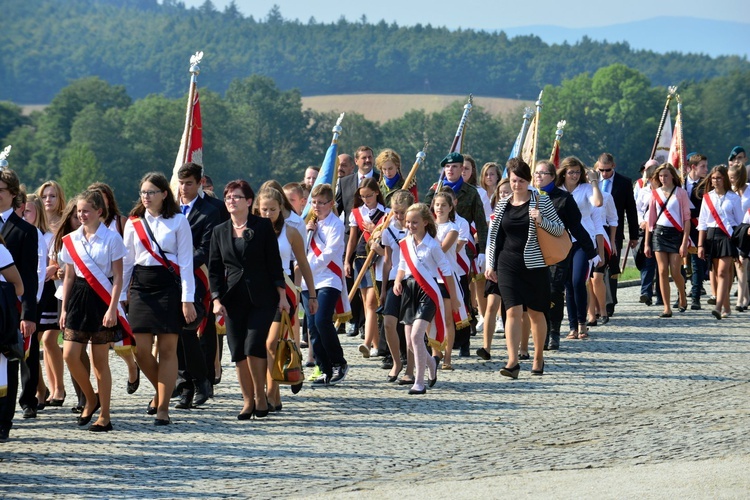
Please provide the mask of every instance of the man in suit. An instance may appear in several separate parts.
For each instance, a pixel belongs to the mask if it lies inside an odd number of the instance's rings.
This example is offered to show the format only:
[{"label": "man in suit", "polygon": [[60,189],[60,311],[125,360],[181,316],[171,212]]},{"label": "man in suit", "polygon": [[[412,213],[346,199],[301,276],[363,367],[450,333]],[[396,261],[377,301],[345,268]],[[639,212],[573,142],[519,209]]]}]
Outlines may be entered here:
[{"label": "man in suit", "polygon": [[[688,173],[685,184],[691,204],[691,218],[690,237],[694,244],[698,245],[698,237],[697,220],[700,212],[704,191],[700,186],[707,175],[707,157],[698,153],[692,153],[688,155]],[[692,269],[691,282],[691,310],[701,310],[700,298],[707,268],[707,264],[705,260],[699,258],[697,253],[690,253],[690,260]]]},{"label": "man in suit", "polygon": [[[20,182],[15,172],[4,168],[0,174],[0,232],[19,272],[24,286],[24,293],[21,300],[22,306],[20,328],[25,339],[35,334],[37,320],[36,299],[38,284],[37,268],[38,262],[38,233],[36,228],[23,220],[14,212],[17,197],[20,191]],[[15,401],[18,389],[19,361],[8,361],[8,384],[7,395],[0,399],[0,442],[7,441],[15,410]],[[30,396],[19,402],[24,409],[24,418],[35,417],[38,403],[34,390]]]},{"label": "man in suit", "polygon": [[[374,157],[373,150],[367,146],[360,146],[355,153],[356,172],[339,178],[336,187],[335,200],[338,213],[345,226],[345,241],[348,241],[350,227],[348,222],[354,199],[354,195],[363,179],[372,177],[379,182],[380,174],[373,167]],[[347,335],[352,337],[356,336],[359,330],[364,324],[364,310],[360,294],[356,293],[351,303],[352,317],[346,328]],[[351,291],[355,277],[347,277],[347,285]],[[341,169],[341,159],[338,167]]]},{"label": "man in suit", "polygon": [[[196,275],[196,302],[204,302],[204,297],[209,293],[207,287],[208,279],[206,268],[200,269],[207,263],[211,236],[214,226],[220,223],[220,212],[207,201],[208,196],[199,196],[202,174],[202,167],[194,163],[186,163],[178,169],[179,195],[180,208],[190,224],[193,242],[193,262]],[[204,404],[211,394],[211,383],[208,379],[207,361],[205,357],[195,330],[182,330],[178,340],[178,357],[179,373],[178,386],[182,385],[182,394],[176,408],[185,409]],[[209,365],[213,366],[213,356]],[[207,317],[205,329],[209,323]],[[215,337],[215,325],[211,325],[214,331]]]},{"label": "man in suit", "polygon": [[[639,227],[633,189],[633,182],[627,177],[616,172],[616,164],[613,156],[609,153],[602,153],[596,163],[596,168],[600,176],[600,187],[602,191],[610,193],[615,204],[619,222],[616,233],[615,241],[612,250],[614,256],[620,256],[624,241],[625,216],[627,218],[630,248],[634,248],[637,244]],[[615,307],[617,303],[617,278],[608,277],[608,286],[607,317],[613,316]]]}]

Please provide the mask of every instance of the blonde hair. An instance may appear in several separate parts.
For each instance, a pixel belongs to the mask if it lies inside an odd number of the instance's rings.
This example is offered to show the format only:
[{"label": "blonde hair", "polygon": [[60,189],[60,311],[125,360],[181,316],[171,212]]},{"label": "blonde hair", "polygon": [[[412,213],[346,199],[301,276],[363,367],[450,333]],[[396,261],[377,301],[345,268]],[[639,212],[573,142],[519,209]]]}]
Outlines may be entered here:
[{"label": "blonde hair", "polygon": [[43,234],[48,233],[50,229],[47,223],[46,213],[44,209],[43,203],[40,197],[33,193],[27,196],[26,203],[33,203],[37,212],[35,221],[34,221],[33,225],[39,229]]},{"label": "blonde hair", "polygon": [[435,220],[430,210],[430,207],[423,203],[415,203],[410,206],[406,211],[406,215],[411,212],[415,212],[418,213],[422,220],[427,222],[426,228],[426,232],[432,236],[433,238],[436,237],[437,232],[437,228]]},{"label": "blonde hair", "polygon": [[379,153],[375,160],[376,167],[380,170],[382,166],[387,162],[390,161],[394,163],[400,176],[404,177],[401,172],[401,160],[399,155],[394,150],[390,149],[385,149]]},{"label": "blonde hair", "polygon": [[42,184],[38,189],[36,193],[40,198],[43,198],[43,195],[46,188],[51,187],[53,188],[57,196],[57,205],[55,209],[56,214],[60,216],[66,207],[66,204],[64,192],[60,184],[55,181],[51,180]]},{"label": "blonde hair", "polygon": [[408,207],[414,204],[414,196],[409,190],[402,189],[395,192],[391,198],[391,206]]}]

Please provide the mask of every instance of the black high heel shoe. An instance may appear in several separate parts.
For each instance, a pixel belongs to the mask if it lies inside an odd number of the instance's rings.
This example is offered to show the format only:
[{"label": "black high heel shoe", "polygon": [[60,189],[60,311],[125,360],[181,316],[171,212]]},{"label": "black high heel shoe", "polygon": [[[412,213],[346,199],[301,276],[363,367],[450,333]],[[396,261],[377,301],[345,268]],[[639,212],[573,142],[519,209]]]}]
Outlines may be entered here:
[{"label": "black high heel shoe", "polygon": [[97,402],[95,407],[91,413],[85,417],[82,413],[81,415],[77,420],[78,425],[81,426],[87,425],[91,420],[93,416],[100,408],[100,401],[97,395]]},{"label": "black high heel shoe", "polygon": [[513,367],[504,367],[500,370],[500,374],[507,377],[514,379],[517,379],[520,371],[520,363],[518,363]]},{"label": "black high heel shoe", "polygon": [[254,418],[260,419],[268,417],[270,405],[267,404],[267,408],[264,410],[260,410],[256,408],[253,413]]},{"label": "black high heel shoe", "polygon": [[46,405],[50,406],[51,407],[61,407],[63,404],[65,400],[66,396],[66,392],[64,390],[64,394],[62,399],[48,399],[46,403]]},{"label": "black high heel shoe", "polygon": [[131,383],[128,379],[127,384],[127,393],[129,394],[133,394],[138,390],[140,382],[140,374],[141,372],[139,367],[137,367],[137,373],[136,380]]},{"label": "black high heel shoe", "polygon": [[532,368],[531,370],[531,374],[534,375],[538,376],[543,375],[544,371],[544,368],[545,364],[543,360],[541,369],[536,370]]},{"label": "black high heel shoe", "polygon": [[242,412],[237,415],[237,419],[240,420],[250,420],[254,414],[255,408],[254,404],[248,412]]},{"label": "black high heel shoe", "polygon": [[148,403],[147,409],[146,411],[147,415],[154,415],[157,413],[157,409],[156,407],[152,405],[153,400]]},{"label": "black high heel shoe", "polygon": [[433,356],[433,358],[435,362],[435,377],[431,379],[428,380],[428,387],[431,388],[436,384],[437,380],[437,373],[440,367],[440,358],[437,356]]},{"label": "black high heel shoe", "polygon": [[398,377],[403,369],[403,364],[401,367],[395,375],[388,375],[387,377],[387,381],[390,383],[396,382],[398,379]]}]

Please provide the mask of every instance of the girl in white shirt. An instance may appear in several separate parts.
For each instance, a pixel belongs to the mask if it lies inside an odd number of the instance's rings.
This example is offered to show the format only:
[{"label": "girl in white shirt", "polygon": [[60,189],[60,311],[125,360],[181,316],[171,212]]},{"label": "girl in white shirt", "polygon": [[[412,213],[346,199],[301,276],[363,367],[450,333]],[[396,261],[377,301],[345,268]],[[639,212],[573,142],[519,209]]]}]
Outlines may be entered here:
[{"label": "girl in white shirt", "polygon": [[737,248],[731,243],[730,238],[734,227],[742,222],[743,216],[740,197],[732,191],[726,166],[720,165],[712,169],[705,181],[707,186],[698,220],[699,239],[698,244],[698,254],[699,258],[708,260],[716,278],[716,307],[711,313],[718,320],[730,316],[729,291],[732,280],[732,260],[738,256]]},{"label": "girl in white shirt", "polygon": [[[79,196],[77,203],[77,213],[82,225],[79,229],[63,238],[61,261],[66,267],[63,288],[62,309],[59,323],[64,332],[63,356],[72,375],[79,385],[86,398],[86,404],[78,420],[79,427],[87,424],[100,406],[101,411],[97,420],[88,430],[94,432],[107,432],[113,429],[110,418],[110,406],[112,381],[109,365],[109,343],[122,340],[122,324],[118,325],[118,306],[123,284],[123,258],[126,252],[122,239],[119,235],[108,230],[100,220],[106,209],[101,194],[97,191],[86,191]],[[91,342],[91,356],[97,381],[98,394],[94,392],[87,369],[80,360],[81,352]],[[105,292],[96,292],[107,279],[111,280],[111,288]]]},{"label": "girl in white shirt", "polygon": [[[747,214],[750,209],[750,190],[747,183],[747,171],[745,166],[741,164],[733,164],[728,170],[728,176],[732,185],[732,190],[740,196],[743,213],[743,216]],[[735,263],[735,269],[737,274],[738,290],[735,310],[742,312],[750,305],[750,291],[748,287],[748,256],[740,252],[739,258]]]},{"label": "girl in white shirt", "polygon": [[[140,197],[125,226],[124,240],[128,253],[124,261],[124,282],[129,291],[131,325],[137,344],[136,358],[139,366],[157,391],[153,403],[146,412],[155,415],[154,425],[169,425],[169,403],[177,377],[177,336],[184,326],[194,321],[197,315],[194,305],[195,289],[193,267],[193,250],[192,235],[188,221],[182,214],[170,188],[169,182],[163,174],[154,172],[145,175],[140,183]],[[154,335],[158,336],[158,361],[151,351]],[[163,260],[162,253],[167,257],[168,261]]]},{"label": "girl in white shirt", "polygon": [[[408,349],[414,353],[415,361],[415,381],[408,394],[426,394],[426,387],[424,381],[425,370],[429,369],[428,387],[432,387],[436,383],[439,357],[435,356],[431,358],[424,341],[428,327],[432,325],[429,335],[430,343],[435,347],[435,343],[443,343],[447,340],[445,334],[441,340],[439,335],[452,320],[444,317],[459,309],[459,299],[453,295],[455,284],[451,273],[452,268],[440,246],[434,238],[437,233],[435,222],[427,205],[419,203],[410,206],[406,213],[406,226],[410,234],[401,243],[401,258],[393,289],[396,296],[402,296],[401,311],[401,320],[404,324]],[[439,286],[436,281],[441,273],[445,276],[445,285]],[[445,309],[439,301],[450,297],[449,308]],[[421,274],[414,276],[412,269]]]}]

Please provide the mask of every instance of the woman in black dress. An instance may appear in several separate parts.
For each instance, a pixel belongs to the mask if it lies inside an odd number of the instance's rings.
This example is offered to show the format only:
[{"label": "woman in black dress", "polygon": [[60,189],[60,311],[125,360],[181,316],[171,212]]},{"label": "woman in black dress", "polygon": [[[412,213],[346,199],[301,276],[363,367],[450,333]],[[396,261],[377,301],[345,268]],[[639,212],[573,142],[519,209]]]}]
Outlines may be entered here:
[{"label": "woman in black dress", "polygon": [[500,374],[516,379],[520,370],[518,355],[522,331],[522,319],[525,308],[529,314],[534,342],[534,359],[531,374],[542,375],[544,370],[543,347],[546,336],[545,312],[550,308],[550,291],[549,274],[538,242],[536,222],[542,229],[558,237],[565,229],[548,196],[541,196],[530,188],[531,174],[530,168],[520,157],[508,161],[508,171],[513,195],[498,202],[495,209],[494,218],[489,229],[486,278],[497,283],[507,313],[506,338],[508,361]]},{"label": "woman in black dress", "polygon": [[209,279],[214,313],[226,317],[226,334],[232,359],[235,364],[244,402],[243,407],[237,418],[243,420],[266,417],[269,413],[265,390],[267,363],[266,341],[275,316],[282,310],[288,313],[290,308],[286,295],[282,264],[276,233],[270,220],[249,213],[255,196],[249,184],[243,180],[229,182],[224,191],[224,200],[231,219],[214,227],[209,256]]}]

